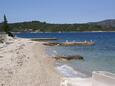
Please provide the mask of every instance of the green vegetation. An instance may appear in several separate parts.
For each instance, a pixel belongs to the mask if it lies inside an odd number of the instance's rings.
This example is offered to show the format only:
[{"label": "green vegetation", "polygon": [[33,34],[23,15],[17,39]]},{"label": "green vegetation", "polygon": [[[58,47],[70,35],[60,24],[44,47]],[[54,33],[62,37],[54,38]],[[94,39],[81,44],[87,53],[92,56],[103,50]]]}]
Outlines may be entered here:
[{"label": "green vegetation", "polygon": [[5,15],[4,16],[4,21],[2,27],[5,33],[6,31],[7,35],[9,31],[9,27],[7,19]]},{"label": "green vegetation", "polygon": [[0,30],[6,33],[7,35],[8,33],[8,36],[14,37],[14,36],[10,31],[10,25],[8,23],[6,16],[4,14],[4,20],[2,24],[1,23],[1,27]]},{"label": "green vegetation", "polygon": [[[13,23],[9,24],[9,25],[11,29],[11,31],[16,32],[22,32],[27,31],[32,32],[30,31],[35,32],[33,31],[40,32],[65,32],[80,31],[115,31],[115,27],[109,26],[109,28],[106,24],[106,26],[104,25],[100,25],[95,23],[91,23],[79,24],[52,24],[44,22],[36,21],[29,21],[31,22],[27,22]],[[0,31],[1,29],[1,23],[0,25]]]}]

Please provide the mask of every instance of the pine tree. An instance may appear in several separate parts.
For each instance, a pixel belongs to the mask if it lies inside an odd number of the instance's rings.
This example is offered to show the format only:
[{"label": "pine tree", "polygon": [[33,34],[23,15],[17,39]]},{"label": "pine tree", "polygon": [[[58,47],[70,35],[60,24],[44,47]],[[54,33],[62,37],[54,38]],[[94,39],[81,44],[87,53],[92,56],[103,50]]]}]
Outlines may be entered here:
[{"label": "pine tree", "polygon": [[3,27],[3,28],[7,35],[9,31],[9,27],[7,19],[5,14],[4,16]]},{"label": "pine tree", "polygon": [[8,36],[13,37],[15,37],[14,34],[13,34],[10,32],[8,22],[6,16],[4,14],[4,20],[3,25],[3,29],[6,34],[8,34]]}]

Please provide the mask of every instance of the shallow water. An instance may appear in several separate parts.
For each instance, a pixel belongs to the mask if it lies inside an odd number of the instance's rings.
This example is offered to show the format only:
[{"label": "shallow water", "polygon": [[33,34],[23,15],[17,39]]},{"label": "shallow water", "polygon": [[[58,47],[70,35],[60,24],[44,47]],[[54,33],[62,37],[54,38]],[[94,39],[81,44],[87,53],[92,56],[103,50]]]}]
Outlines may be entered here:
[{"label": "shallow water", "polygon": [[56,41],[61,42],[63,42],[67,40],[70,41],[85,41],[85,40],[89,41],[91,40],[97,43],[96,44],[95,46],[86,46],[88,47],[80,46],[75,46],[63,47],[57,46],[48,48],[48,54],[53,56],[56,55],[80,55],[84,57],[85,61],[75,61],[75,60],[64,63],[60,63],[60,68],[58,66],[58,69],[67,67],[62,65],[69,65],[67,66],[74,68],[72,69],[78,70],[83,73],[90,76],[93,70],[94,71],[108,71],[114,73],[115,73],[115,32],[78,32],[76,33],[23,33],[17,34],[17,36],[27,38],[38,38],[36,37],[44,38],[42,37],[49,38],[57,38],[61,39]]}]

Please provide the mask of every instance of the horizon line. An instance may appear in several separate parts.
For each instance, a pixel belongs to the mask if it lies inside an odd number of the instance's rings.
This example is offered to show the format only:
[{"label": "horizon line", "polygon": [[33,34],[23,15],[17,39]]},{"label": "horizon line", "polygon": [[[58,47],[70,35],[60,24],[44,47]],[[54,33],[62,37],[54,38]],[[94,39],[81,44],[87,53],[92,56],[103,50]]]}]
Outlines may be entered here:
[{"label": "horizon line", "polygon": [[[19,23],[26,22],[30,22],[35,21],[40,22],[44,23],[43,22],[51,24],[82,24],[91,23],[100,22],[108,20],[115,20],[115,18],[112,19],[108,18],[109,19],[98,20],[94,21],[82,22],[72,22],[68,23],[70,22],[66,23],[62,23],[56,22],[51,22],[40,20],[26,20],[22,21],[10,22],[9,21],[7,22],[12,24],[13,23]],[[0,23],[2,23],[1,21]]]}]

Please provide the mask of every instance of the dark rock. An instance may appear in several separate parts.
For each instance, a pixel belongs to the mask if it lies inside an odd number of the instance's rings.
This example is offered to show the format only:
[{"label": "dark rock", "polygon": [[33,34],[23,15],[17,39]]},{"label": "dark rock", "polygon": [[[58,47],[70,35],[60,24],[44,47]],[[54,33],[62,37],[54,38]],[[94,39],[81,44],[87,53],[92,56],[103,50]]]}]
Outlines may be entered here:
[{"label": "dark rock", "polygon": [[79,55],[76,55],[72,56],[63,56],[53,57],[57,60],[65,59],[68,60],[83,60],[85,59],[81,56]]},{"label": "dark rock", "polygon": [[15,36],[13,33],[9,32],[8,31],[8,36],[9,36],[14,38]]},{"label": "dark rock", "polygon": [[3,58],[3,56],[0,56],[0,58]]},{"label": "dark rock", "polygon": [[4,43],[3,40],[0,40],[0,43]]}]

